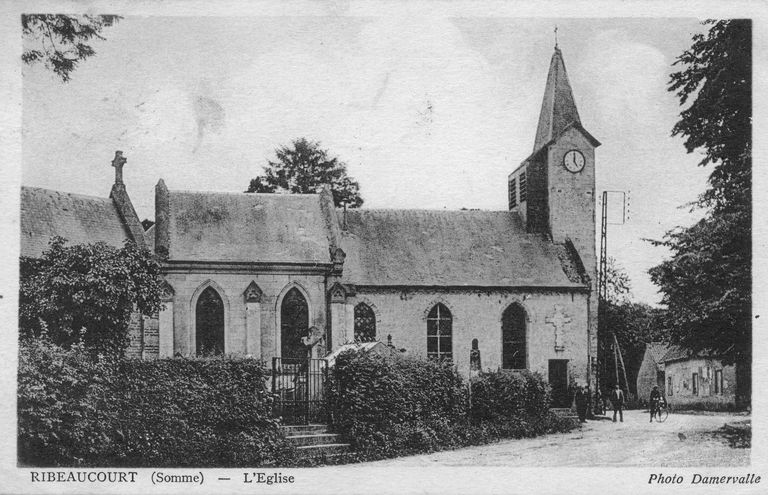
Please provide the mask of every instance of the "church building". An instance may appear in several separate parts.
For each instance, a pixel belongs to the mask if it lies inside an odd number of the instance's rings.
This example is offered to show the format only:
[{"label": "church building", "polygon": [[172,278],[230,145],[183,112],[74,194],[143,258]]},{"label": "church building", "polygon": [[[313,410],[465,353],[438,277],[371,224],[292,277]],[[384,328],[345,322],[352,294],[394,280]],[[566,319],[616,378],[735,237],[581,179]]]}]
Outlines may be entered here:
[{"label": "church building", "polygon": [[155,225],[143,233],[122,182],[123,157],[115,157],[116,183],[109,200],[28,188],[22,188],[22,254],[37,256],[51,235],[60,235],[74,242],[105,240],[114,245],[129,237],[154,251],[163,266],[164,307],[156,319],[138,319],[132,327],[132,354],[144,358],[212,353],[249,355],[269,361],[273,357],[323,357],[347,342],[383,340],[408,355],[451,360],[464,375],[469,372],[471,348],[480,349],[483,369],[527,369],[541,373],[552,385],[556,405],[568,405],[568,384],[591,382],[596,345],[595,148],[601,144],[582,127],[560,49],[556,48],[550,63],[533,151],[508,177],[509,209],[504,211],[467,211],[375,209],[337,210],[329,190],[316,194],[262,194],[183,191],[167,187],[161,178],[155,189]]}]

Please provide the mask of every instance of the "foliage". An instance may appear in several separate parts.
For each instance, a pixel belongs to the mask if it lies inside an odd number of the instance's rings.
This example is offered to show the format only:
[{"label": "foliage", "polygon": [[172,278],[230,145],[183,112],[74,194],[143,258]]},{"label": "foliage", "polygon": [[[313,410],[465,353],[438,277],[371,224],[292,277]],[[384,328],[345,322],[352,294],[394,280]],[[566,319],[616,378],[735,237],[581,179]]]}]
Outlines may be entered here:
[{"label": "foliage", "polygon": [[611,257],[607,257],[606,262],[606,296],[607,302],[617,304],[627,302],[631,299],[631,284],[630,279],[624,268],[619,265],[615,258]]},{"label": "foliage", "polygon": [[101,425],[108,418],[106,397],[113,388],[114,368],[101,357],[95,358],[86,352],[81,342],[65,350],[55,345],[43,335],[33,339],[22,339],[20,345],[18,375],[18,445],[19,463],[40,466],[51,466],[63,464],[78,465],[86,459],[98,459],[102,447]]},{"label": "foliage", "polygon": [[65,239],[55,237],[39,259],[21,257],[19,315],[21,335],[27,337],[40,336],[45,330],[52,342],[66,347],[81,339],[85,345],[97,353],[120,354],[128,344],[127,331],[131,312],[135,310],[148,315],[156,313],[160,306],[159,267],[149,251],[140,248],[128,241],[122,249],[100,243],[65,246]]},{"label": "foliage", "polygon": [[484,426],[499,437],[511,437],[515,438],[533,436],[547,432],[552,424],[557,424],[549,410],[550,400],[550,388],[540,375],[529,371],[512,371],[500,370],[495,372],[482,372],[472,384],[471,403],[470,413],[474,423]]},{"label": "foliage", "polygon": [[268,165],[264,170],[264,175],[252,179],[246,192],[268,193],[283,192],[306,194],[320,192],[325,185],[330,186],[335,205],[339,207],[345,204],[352,209],[362,206],[363,200],[359,193],[359,184],[347,174],[346,165],[335,157],[331,158],[326,150],[321,149],[319,142],[311,142],[304,138],[292,140],[291,145],[275,149],[276,161],[268,161]]},{"label": "foliage", "polygon": [[90,44],[94,38],[105,40],[100,34],[104,28],[114,25],[122,17],[113,15],[79,15],[23,14],[21,19],[24,43],[24,50],[22,54],[22,61],[27,64],[33,64],[41,62],[61,78],[64,83],[70,80],[70,75],[81,62],[94,55],[95,51]]},{"label": "foliage", "polygon": [[[675,63],[685,67],[671,76],[669,89],[677,94],[682,106],[692,100],[673,129],[673,135],[683,135],[687,151],[704,153],[700,166],[713,165],[708,188],[700,197],[697,205],[707,210],[704,218],[691,227],[673,229],[661,240],[653,243],[671,249],[672,257],[650,270],[651,278],[663,291],[662,303],[668,307],[667,320],[671,341],[695,352],[708,350],[722,357],[726,363],[735,363],[748,372],[751,361],[751,192],[751,113],[752,99],[751,20],[734,20],[706,21],[710,26],[708,33],[695,35],[690,49],[685,51]],[[745,376],[739,383],[749,386],[749,378]],[[743,388],[741,397],[749,393]]]},{"label": "foliage", "polygon": [[[473,386],[473,409],[469,407],[468,388],[451,362],[410,358],[393,359],[357,351],[348,351],[339,356],[331,373],[329,393],[335,427],[348,436],[359,458],[367,460],[490,442],[503,437],[528,435],[567,430],[574,426],[551,416],[548,410],[549,394],[547,385],[536,375],[525,373],[507,379],[508,372],[484,373],[480,381]],[[471,413],[478,416],[472,421]]]},{"label": "foliage", "polygon": [[271,399],[264,385],[268,373],[260,362],[248,359],[215,358],[193,359],[168,359],[152,361],[122,360],[110,366],[103,358],[91,356],[80,344],[65,350],[42,338],[22,340],[20,351],[18,406],[19,430],[19,462],[39,466],[239,467],[265,465],[289,459],[292,454],[271,414]]}]

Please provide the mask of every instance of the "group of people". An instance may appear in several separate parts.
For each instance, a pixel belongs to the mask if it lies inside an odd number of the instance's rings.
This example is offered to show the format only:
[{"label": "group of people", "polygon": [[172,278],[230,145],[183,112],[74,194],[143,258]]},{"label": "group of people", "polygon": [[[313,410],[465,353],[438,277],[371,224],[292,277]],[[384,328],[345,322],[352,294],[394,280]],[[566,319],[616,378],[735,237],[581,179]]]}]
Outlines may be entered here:
[{"label": "group of people", "polygon": [[[577,386],[574,399],[579,421],[585,423],[589,404],[589,387]],[[613,422],[617,422],[617,415],[619,421],[623,423],[623,408],[626,402],[624,393],[617,383],[609,395],[609,399],[613,408]],[[650,422],[652,422],[659,411],[662,405],[666,405],[666,401],[660,392],[658,386],[654,386],[649,396]],[[598,392],[595,399],[601,404],[602,398]]]}]

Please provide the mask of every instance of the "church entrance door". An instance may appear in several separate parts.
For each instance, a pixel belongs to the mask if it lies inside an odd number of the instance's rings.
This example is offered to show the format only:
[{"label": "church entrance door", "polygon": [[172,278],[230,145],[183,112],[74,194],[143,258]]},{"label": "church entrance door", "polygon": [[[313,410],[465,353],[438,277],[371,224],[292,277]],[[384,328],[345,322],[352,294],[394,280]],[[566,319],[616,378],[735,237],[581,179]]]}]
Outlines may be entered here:
[{"label": "church entrance door", "polygon": [[570,407],[570,398],[568,390],[568,379],[567,366],[568,360],[558,359],[553,359],[549,361],[548,381],[551,388],[551,407],[556,408],[565,408]]}]

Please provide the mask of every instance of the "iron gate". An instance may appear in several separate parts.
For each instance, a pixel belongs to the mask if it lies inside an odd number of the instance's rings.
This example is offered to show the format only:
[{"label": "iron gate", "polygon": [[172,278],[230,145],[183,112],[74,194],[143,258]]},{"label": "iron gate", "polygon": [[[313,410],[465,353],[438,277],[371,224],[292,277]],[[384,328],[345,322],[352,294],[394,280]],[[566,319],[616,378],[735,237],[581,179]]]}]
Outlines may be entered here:
[{"label": "iron gate", "polygon": [[325,401],[326,393],[325,389],[328,370],[327,361],[323,359],[289,358],[273,357],[272,364],[272,391],[275,396],[275,416],[282,418],[283,424],[293,425],[315,423],[325,423],[327,419],[327,410]]}]

